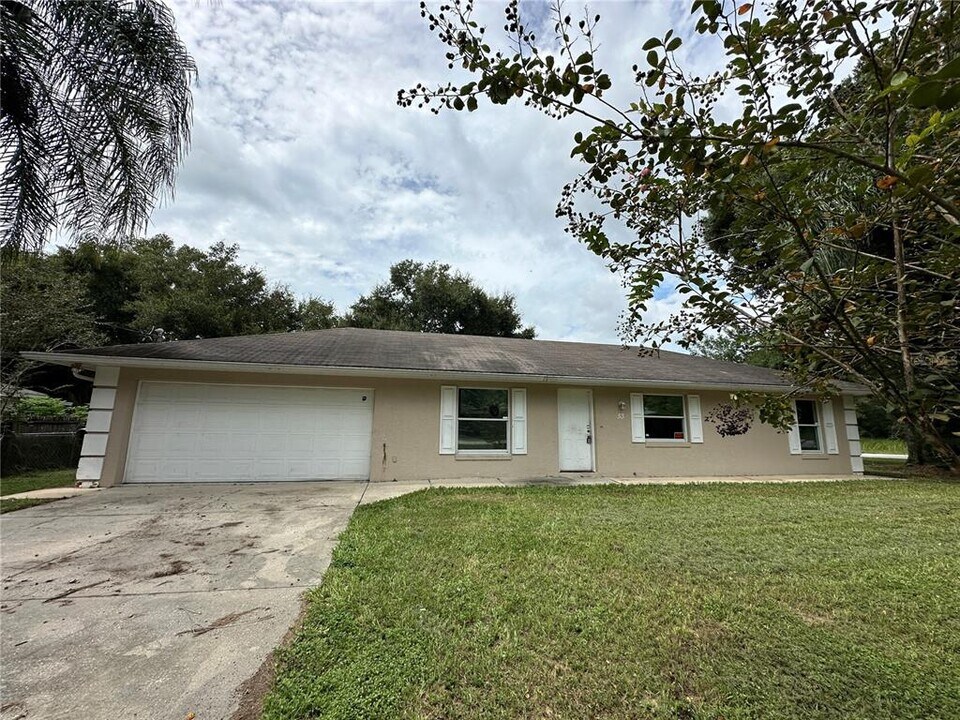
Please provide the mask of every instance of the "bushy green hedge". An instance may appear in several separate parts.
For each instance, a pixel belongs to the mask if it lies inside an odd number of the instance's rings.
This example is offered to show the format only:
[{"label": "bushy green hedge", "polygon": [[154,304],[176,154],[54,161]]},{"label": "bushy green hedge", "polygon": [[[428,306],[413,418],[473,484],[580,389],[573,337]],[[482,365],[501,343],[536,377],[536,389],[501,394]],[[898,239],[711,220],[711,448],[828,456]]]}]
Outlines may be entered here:
[{"label": "bushy green hedge", "polygon": [[84,420],[88,413],[88,405],[71,405],[60,399],[51,397],[26,397],[15,401],[9,411],[9,419],[23,421],[39,418],[58,418]]}]

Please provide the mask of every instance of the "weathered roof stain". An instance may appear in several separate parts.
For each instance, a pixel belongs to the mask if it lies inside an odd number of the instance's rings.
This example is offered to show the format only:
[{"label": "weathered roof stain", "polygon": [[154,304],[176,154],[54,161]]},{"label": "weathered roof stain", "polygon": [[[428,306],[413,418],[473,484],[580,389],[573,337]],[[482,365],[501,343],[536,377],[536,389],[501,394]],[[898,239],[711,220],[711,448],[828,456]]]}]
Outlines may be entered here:
[{"label": "weathered roof stain", "polygon": [[106,357],[372,369],[408,370],[563,377],[575,378],[714,385],[790,387],[790,382],[774,370],[667,351],[652,351],[618,345],[347,328],[325,330],[124,345],[69,351],[65,354]]}]

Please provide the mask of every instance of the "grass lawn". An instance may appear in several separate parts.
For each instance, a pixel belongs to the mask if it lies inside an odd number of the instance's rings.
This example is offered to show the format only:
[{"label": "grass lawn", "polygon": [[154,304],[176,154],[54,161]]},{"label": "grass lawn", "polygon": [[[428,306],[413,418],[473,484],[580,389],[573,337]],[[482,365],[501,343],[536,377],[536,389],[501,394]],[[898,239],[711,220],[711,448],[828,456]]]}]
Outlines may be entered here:
[{"label": "grass lawn", "polygon": [[265,701],[264,718],[851,718],[960,718],[960,485],[931,481],[861,481],[801,484],[432,490],[358,508],[343,536],[322,586],[310,593],[304,623],[290,645],[278,653],[278,677]]},{"label": "grass lawn", "polygon": [[861,438],[862,452],[867,453],[890,454],[906,454],[907,452],[905,441],[901,439],[889,439]]},{"label": "grass lawn", "polygon": [[[65,487],[74,485],[76,474],[76,469],[57,469],[59,470],[38,471],[8,476],[0,478],[0,497],[33,490],[56,487]],[[53,501],[55,499],[0,499],[0,513],[9,512]]]},{"label": "grass lawn", "polygon": [[18,498],[6,499],[0,498],[0,514],[10,512],[40,505],[55,501],[58,498]]}]

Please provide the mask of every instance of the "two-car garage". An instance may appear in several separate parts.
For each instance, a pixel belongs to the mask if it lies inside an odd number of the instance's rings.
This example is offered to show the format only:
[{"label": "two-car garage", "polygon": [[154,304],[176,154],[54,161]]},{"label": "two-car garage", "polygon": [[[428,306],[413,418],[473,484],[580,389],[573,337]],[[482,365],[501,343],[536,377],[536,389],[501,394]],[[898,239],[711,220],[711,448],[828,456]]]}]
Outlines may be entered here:
[{"label": "two-car garage", "polygon": [[138,391],[123,482],[218,482],[341,479],[365,480],[369,478],[373,411],[373,390],[357,389],[239,385],[142,381]]}]

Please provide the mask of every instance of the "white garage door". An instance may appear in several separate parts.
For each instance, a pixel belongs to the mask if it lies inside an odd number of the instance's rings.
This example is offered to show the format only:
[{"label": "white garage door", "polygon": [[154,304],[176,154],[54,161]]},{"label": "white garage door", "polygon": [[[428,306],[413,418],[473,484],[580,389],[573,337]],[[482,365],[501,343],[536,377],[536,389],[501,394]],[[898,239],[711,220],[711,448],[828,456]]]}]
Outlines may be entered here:
[{"label": "white garage door", "polygon": [[371,390],[152,382],[142,382],[138,391],[124,482],[288,481],[326,479],[367,479],[369,475],[373,398]]}]

